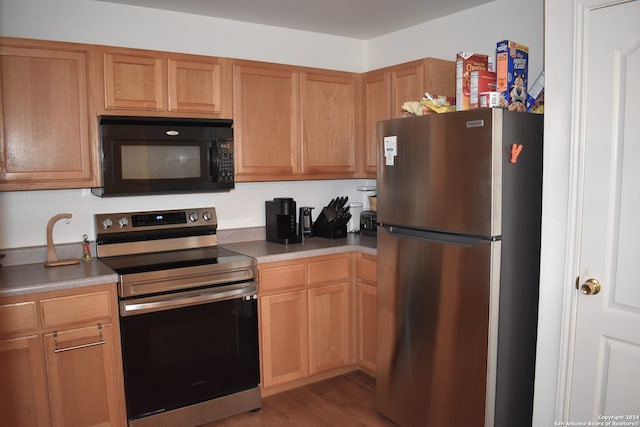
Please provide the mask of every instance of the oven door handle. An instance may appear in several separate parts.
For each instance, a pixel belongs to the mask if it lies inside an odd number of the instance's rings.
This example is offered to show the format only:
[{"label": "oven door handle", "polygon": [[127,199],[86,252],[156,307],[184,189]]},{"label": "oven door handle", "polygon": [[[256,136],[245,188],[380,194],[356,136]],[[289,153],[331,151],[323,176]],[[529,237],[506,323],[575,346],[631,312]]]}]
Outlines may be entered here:
[{"label": "oven door handle", "polygon": [[225,286],[177,293],[176,294],[162,295],[131,300],[124,300],[120,302],[120,315],[123,317],[178,308],[193,306],[208,303],[240,298],[251,299],[257,299],[257,287],[255,281],[238,284]]}]

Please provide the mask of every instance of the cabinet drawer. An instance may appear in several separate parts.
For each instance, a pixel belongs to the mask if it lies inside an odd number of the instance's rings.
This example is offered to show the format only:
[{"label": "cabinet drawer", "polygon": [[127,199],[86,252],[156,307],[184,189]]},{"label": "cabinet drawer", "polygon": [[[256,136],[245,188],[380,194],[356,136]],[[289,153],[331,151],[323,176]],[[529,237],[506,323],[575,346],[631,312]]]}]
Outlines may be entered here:
[{"label": "cabinet drawer", "polygon": [[36,317],[36,304],[33,300],[32,301],[24,302],[12,304],[0,305],[0,337],[8,336],[20,333],[23,334],[35,331],[37,326]]},{"label": "cabinet drawer", "polygon": [[308,263],[308,282],[310,285],[338,281],[349,281],[349,273],[350,257],[343,257],[319,261]]},{"label": "cabinet drawer", "polygon": [[280,267],[261,269],[258,274],[259,288],[261,292],[283,289],[301,287],[305,285],[305,267],[302,263],[300,264],[288,265]]},{"label": "cabinet drawer", "polygon": [[41,300],[43,328],[57,327],[72,324],[76,324],[104,319],[110,319],[112,311],[111,300],[111,295],[108,291]]},{"label": "cabinet drawer", "polygon": [[356,258],[356,279],[364,282],[369,284],[376,285],[377,281],[377,265],[376,261],[368,259],[362,258]]}]

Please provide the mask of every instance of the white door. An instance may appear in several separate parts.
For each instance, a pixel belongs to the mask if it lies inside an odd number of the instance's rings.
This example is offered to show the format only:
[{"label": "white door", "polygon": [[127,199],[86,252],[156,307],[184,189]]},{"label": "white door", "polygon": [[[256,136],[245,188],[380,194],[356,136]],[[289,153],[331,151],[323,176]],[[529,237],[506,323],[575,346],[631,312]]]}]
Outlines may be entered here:
[{"label": "white door", "polygon": [[607,424],[640,426],[640,274],[640,131],[640,0],[593,8],[595,3],[612,3],[612,1],[585,0],[581,4],[590,3],[582,19],[583,51],[580,85],[577,89],[581,110],[575,113],[580,117],[578,132],[583,143],[583,175],[582,224],[580,236],[577,285],[582,287],[590,279],[596,279],[601,285],[600,293],[588,295],[580,293],[577,298],[574,357],[570,381],[569,421],[590,422],[624,421],[631,424]]}]

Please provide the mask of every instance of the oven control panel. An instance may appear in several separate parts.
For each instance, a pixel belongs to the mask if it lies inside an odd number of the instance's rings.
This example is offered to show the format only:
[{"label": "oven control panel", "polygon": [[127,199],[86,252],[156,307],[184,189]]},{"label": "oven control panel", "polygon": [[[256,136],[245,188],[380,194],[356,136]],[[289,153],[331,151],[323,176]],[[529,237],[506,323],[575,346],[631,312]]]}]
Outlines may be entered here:
[{"label": "oven control panel", "polygon": [[217,220],[215,208],[210,207],[208,208],[199,208],[176,210],[119,213],[96,214],[95,217],[97,234],[131,232],[138,231],[176,229],[205,226],[210,227],[217,228]]}]

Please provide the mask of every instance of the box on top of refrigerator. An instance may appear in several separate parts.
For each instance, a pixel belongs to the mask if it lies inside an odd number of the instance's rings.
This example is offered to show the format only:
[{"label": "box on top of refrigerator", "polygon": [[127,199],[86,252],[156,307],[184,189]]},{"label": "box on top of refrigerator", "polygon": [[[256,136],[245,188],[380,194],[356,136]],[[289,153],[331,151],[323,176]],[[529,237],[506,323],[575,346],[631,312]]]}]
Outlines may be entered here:
[{"label": "box on top of refrigerator", "polygon": [[497,43],[496,56],[497,89],[501,94],[500,106],[505,107],[513,111],[526,111],[527,88],[528,82],[528,47],[510,40],[505,40]]},{"label": "box on top of refrigerator", "polygon": [[456,111],[468,110],[470,107],[470,96],[471,88],[470,84],[471,72],[481,70],[483,71],[488,70],[489,59],[488,55],[459,52],[456,57]]},{"label": "box on top of refrigerator", "polygon": [[496,73],[492,71],[472,71],[470,81],[470,109],[482,108],[481,101],[481,94],[489,92],[496,92]]}]

